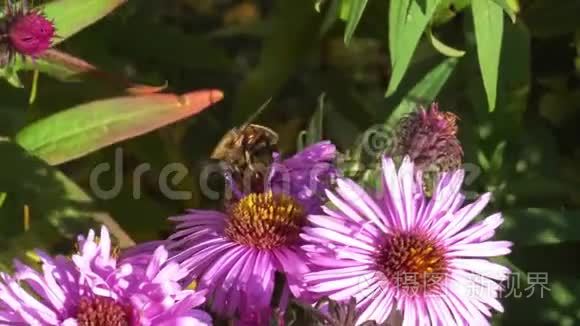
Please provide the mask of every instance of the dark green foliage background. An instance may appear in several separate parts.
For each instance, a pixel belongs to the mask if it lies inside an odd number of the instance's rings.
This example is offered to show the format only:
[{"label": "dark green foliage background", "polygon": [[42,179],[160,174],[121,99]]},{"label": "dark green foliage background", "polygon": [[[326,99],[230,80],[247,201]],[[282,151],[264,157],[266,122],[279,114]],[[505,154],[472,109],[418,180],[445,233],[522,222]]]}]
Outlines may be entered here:
[{"label": "dark green foliage background", "polygon": [[[373,158],[360,151],[360,140],[369,127],[388,126],[420,103],[428,103],[435,95],[442,109],[457,113],[468,172],[465,190],[475,194],[491,190],[495,196],[488,212],[503,210],[506,221],[498,236],[515,242],[513,254],[508,257],[510,266],[522,272],[549,272],[549,291],[542,297],[504,299],[506,312],[496,318],[499,325],[575,325],[580,318],[580,162],[579,124],[580,120],[580,2],[572,0],[521,0],[515,25],[505,14],[495,110],[489,111],[478,63],[471,9],[449,16],[450,9],[459,10],[470,1],[441,1],[431,27],[438,39],[467,53],[461,58],[447,58],[436,50],[424,34],[398,90],[391,97],[384,97],[392,73],[388,48],[388,1],[370,0],[348,47],[343,43],[345,23],[337,17],[338,1],[327,0],[318,14],[312,1],[228,0],[133,0],[58,46],[62,50],[82,58],[107,71],[128,75],[132,80],[156,86],[168,82],[168,91],[178,93],[205,88],[223,89],[224,101],[196,116],[132,140],[126,141],[57,167],[50,167],[9,141],[27,123],[87,101],[121,95],[121,91],[99,80],[62,82],[45,75],[40,76],[37,100],[28,106],[32,73],[20,72],[23,88],[15,88],[3,81],[0,85],[0,192],[8,193],[0,212],[0,267],[8,268],[13,257],[25,258],[31,249],[39,246],[53,252],[71,250],[71,237],[111,217],[137,242],[164,237],[171,228],[165,218],[189,207],[211,207],[216,205],[201,194],[197,178],[211,151],[225,132],[244,121],[271,96],[273,101],[257,120],[280,133],[282,151],[291,153],[297,149],[300,132],[307,129],[318,106],[319,94],[326,93],[323,109],[323,135],[336,143],[352,159],[343,165],[351,175],[353,166],[368,168],[369,172],[355,174],[364,182],[372,183]],[[120,195],[108,201],[93,198],[88,181],[90,169],[102,162],[113,162],[116,148],[123,148],[124,184]],[[158,172],[170,162],[181,162],[190,168],[190,174],[178,187],[193,192],[191,200],[178,201],[166,199],[158,190]],[[150,163],[153,169],[146,174],[141,199],[133,199],[131,176],[134,167],[141,163]],[[31,230],[24,232],[22,208],[25,204],[31,206]]]}]

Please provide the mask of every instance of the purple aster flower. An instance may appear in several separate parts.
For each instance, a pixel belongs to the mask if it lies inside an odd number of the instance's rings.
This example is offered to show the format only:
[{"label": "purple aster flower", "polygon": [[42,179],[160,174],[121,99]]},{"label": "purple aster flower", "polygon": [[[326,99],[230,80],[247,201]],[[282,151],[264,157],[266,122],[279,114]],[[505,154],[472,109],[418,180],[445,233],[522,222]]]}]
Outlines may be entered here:
[{"label": "purple aster flower", "polygon": [[494,214],[478,222],[473,222],[489,201],[491,195],[485,194],[471,204],[464,205],[464,196],[459,193],[464,174],[462,170],[443,174],[430,199],[422,192],[421,175],[417,175],[409,158],[405,157],[398,173],[392,160],[388,157],[383,160],[383,191],[377,198],[368,194],[351,180],[341,179],[337,181],[336,193],[328,192],[330,204],[324,208],[324,214],[308,216],[312,227],[304,227],[301,237],[308,243],[302,246],[313,263],[312,272],[305,275],[308,290],[322,296],[329,296],[332,300],[347,301],[352,295],[357,300],[358,324],[371,319],[381,324],[394,309],[402,312],[403,325],[487,325],[492,308],[502,312],[502,306],[497,299],[501,288],[498,282],[505,280],[510,271],[506,267],[490,262],[487,257],[506,255],[510,252],[511,242],[489,240],[503,220],[500,214]]},{"label": "purple aster flower", "polygon": [[336,147],[329,141],[324,141],[308,146],[296,154],[292,157],[282,161],[279,155],[275,153],[274,160],[274,164],[272,165],[268,179],[268,187],[275,191],[287,193],[298,199],[306,210],[311,213],[320,210],[320,206],[326,201],[324,194],[326,189],[330,187],[337,175],[337,171],[334,162],[336,155]]},{"label": "purple aster flower", "polygon": [[147,265],[143,266],[134,265],[117,260],[111,253],[111,243],[108,231],[103,226],[98,242],[92,229],[86,239],[79,237],[79,253],[72,256],[72,259],[62,256],[51,257],[39,251],[42,264],[41,272],[16,261],[14,276],[0,272],[0,324],[84,326],[95,325],[127,326],[160,325],[211,325],[211,319],[205,312],[191,309],[205,302],[204,293],[181,289],[179,282],[187,273],[175,262],[167,262],[168,254],[164,247],[159,247],[153,252]]},{"label": "purple aster flower", "polygon": [[7,64],[17,54],[30,57],[35,58],[42,54],[51,47],[53,39],[56,31],[53,23],[46,18],[41,11],[30,9],[27,0],[21,1],[20,6],[16,8],[12,3],[12,1],[6,0],[5,15],[0,20],[0,66]]},{"label": "purple aster flower", "polygon": [[170,218],[177,223],[176,232],[169,237],[167,247],[175,254],[173,258],[189,271],[192,280],[196,281],[201,289],[206,289],[212,310],[223,316],[257,316],[256,320],[265,320],[263,311],[268,311],[273,297],[276,271],[284,274],[287,285],[278,308],[283,308],[290,294],[301,296],[301,275],[309,270],[305,257],[301,249],[299,235],[309,213],[318,208],[323,198],[323,185],[328,183],[335,171],[331,164],[336,149],[327,141],[312,146],[284,161],[277,160],[268,178],[268,186],[265,191],[246,194],[238,193],[239,198],[228,205],[225,211],[191,210],[187,215]]}]

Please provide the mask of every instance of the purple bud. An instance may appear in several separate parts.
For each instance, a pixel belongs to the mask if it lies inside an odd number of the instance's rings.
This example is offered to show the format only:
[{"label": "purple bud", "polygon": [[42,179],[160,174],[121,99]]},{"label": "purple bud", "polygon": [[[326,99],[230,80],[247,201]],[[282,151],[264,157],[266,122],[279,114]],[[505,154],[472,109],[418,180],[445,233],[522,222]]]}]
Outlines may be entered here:
[{"label": "purple bud", "polygon": [[34,57],[36,57],[40,55],[50,47],[55,34],[55,28],[52,22],[47,19],[39,12],[32,11],[19,17],[10,25],[9,36],[11,44],[15,51],[23,55]]}]

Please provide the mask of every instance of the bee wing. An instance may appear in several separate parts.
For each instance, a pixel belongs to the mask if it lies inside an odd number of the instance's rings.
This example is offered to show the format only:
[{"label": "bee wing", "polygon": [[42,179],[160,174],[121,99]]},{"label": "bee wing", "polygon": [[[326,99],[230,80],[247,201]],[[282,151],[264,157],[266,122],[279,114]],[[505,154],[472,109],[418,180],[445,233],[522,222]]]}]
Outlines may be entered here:
[{"label": "bee wing", "polygon": [[238,134],[237,129],[235,128],[226,133],[221,139],[214,149],[210,157],[210,158],[220,160],[224,160],[229,152],[232,148],[234,142]]},{"label": "bee wing", "polygon": [[272,97],[271,97],[255,111],[242,125],[246,127],[250,125],[268,106],[272,100]]}]

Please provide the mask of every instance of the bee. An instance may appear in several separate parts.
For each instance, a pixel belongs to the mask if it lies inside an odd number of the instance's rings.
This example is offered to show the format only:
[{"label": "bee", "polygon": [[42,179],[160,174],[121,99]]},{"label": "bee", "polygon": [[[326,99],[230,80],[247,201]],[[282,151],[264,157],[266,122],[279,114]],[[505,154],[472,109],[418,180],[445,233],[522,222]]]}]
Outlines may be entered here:
[{"label": "bee", "polygon": [[220,141],[212,153],[211,158],[225,162],[232,166],[241,170],[247,170],[245,169],[255,170],[258,164],[270,165],[272,158],[272,154],[277,150],[278,138],[278,134],[268,127],[256,124],[247,124],[229,131]]},{"label": "bee", "polygon": [[[259,191],[262,187],[266,171],[273,161],[273,154],[278,151],[278,146],[279,137],[277,133],[270,128],[257,124],[247,122],[241,126],[231,130],[223,137],[215,148],[211,155],[211,159],[220,161],[225,165],[225,169],[237,184],[245,189],[249,186],[251,191]],[[267,106],[269,100],[247,121],[250,121]]]}]

